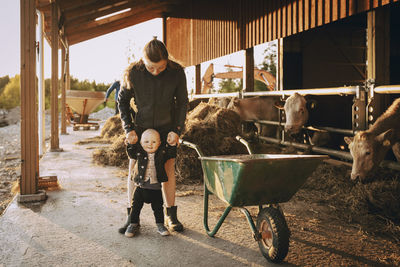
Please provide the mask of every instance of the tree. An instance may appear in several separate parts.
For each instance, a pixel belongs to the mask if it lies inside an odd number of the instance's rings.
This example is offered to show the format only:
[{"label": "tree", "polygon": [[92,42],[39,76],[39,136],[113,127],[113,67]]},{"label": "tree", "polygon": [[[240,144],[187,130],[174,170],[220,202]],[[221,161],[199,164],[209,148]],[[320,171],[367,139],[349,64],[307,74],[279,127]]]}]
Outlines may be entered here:
[{"label": "tree", "polygon": [[262,63],[262,67],[261,68],[269,72],[276,77],[277,65],[276,67],[277,53],[277,44],[276,42],[272,42],[267,46],[263,53],[264,57],[264,59]]},{"label": "tree", "polygon": [[240,82],[235,82],[234,79],[220,79],[222,80],[218,83],[220,90],[219,88],[219,93],[225,93],[234,92],[238,92],[242,87],[242,80],[238,81]]},{"label": "tree", "polygon": [[9,109],[11,109],[15,107],[20,105],[20,77],[21,76],[17,75],[16,76],[10,79],[10,80],[4,88],[4,89],[0,96],[0,108]]},{"label": "tree", "polygon": [[10,79],[8,75],[6,76],[0,77],[0,94],[1,94],[6,85],[9,83]]}]

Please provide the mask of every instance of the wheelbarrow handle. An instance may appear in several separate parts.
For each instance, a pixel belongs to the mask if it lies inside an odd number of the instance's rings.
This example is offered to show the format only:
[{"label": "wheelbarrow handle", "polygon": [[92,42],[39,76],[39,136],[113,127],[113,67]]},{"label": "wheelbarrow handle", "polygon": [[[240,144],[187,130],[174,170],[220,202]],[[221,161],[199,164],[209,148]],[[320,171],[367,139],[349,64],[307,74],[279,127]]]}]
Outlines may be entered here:
[{"label": "wheelbarrow handle", "polygon": [[200,157],[203,157],[204,155],[198,146],[190,142],[186,141],[182,139],[179,139],[179,143],[188,147],[192,148],[192,149],[196,150],[196,151]]},{"label": "wheelbarrow handle", "polygon": [[251,150],[248,142],[240,136],[238,135],[237,134],[236,138],[238,141],[245,145],[249,153],[249,154],[253,154]]}]

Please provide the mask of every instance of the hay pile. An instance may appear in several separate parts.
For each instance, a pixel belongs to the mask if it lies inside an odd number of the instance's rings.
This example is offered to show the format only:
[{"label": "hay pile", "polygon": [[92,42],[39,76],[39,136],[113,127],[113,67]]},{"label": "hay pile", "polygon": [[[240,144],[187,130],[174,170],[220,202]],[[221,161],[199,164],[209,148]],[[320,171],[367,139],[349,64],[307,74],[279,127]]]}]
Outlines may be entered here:
[{"label": "hay pile", "polygon": [[126,153],[126,147],[124,143],[125,138],[125,134],[123,129],[121,120],[119,115],[116,115],[109,118],[105,123],[101,130],[99,139],[111,143],[111,146],[97,149],[93,152],[93,160],[97,163],[102,165],[106,165],[115,166],[126,168],[128,167],[128,157]]},{"label": "hay pile", "polygon": [[[205,156],[223,155],[248,154],[246,147],[235,139],[236,136],[241,134],[241,121],[239,115],[231,110],[214,105],[204,103],[200,103],[188,114],[186,122],[186,128],[181,137],[182,139],[198,145]],[[177,182],[184,183],[201,182],[203,178],[200,161],[195,150],[184,146],[179,146],[176,163]],[[258,144],[256,145],[249,143],[254,153],[281,153],[281,149],[277,145]]]},{"label": "hay pile", "polygon": [[299,191],[298,196],[307,201],[330,206],[334,209],[334,214],[338,219],[359,225],[362,230],[367,233],[378,234],[382,234],[400,242],[400,173],[392,170],[384,169],[379,170],[371,182],[364,184],[351,182],[350,177],[351,168],[344,165],[337,166],[324,163],[320,165]]}]

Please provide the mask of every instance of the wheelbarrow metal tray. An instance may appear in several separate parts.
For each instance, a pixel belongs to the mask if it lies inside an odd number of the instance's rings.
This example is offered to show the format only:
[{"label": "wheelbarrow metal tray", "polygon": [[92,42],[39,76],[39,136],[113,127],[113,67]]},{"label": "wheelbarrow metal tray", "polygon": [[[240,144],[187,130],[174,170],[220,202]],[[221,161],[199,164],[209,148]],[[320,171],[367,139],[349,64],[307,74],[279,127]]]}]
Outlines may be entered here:
[{"label": "wheelbarrow metal tray", "polygon": [[208,190],[233,207],[239,207],[288,202],[320,163],[329,156],[321,155],[299,155],[277,154],[253,154],[251,155],[235,155],[204,157],[200,157],[201,162],[204,175],[204,181]]}]

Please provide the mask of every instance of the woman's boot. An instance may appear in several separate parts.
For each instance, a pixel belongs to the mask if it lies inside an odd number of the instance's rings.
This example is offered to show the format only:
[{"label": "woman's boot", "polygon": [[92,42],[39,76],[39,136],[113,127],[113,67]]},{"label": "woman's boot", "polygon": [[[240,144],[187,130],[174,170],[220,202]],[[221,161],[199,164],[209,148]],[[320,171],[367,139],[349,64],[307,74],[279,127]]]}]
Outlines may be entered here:
[{"label": "woman's boot", "polygon": [[127,218],[126,222],[122,227],[118,229],[118,231],[120,234],[124,234],[126,230],[130,223],[130,216],[131,208],[127,208]]},{"label": "woman's boot", "polygon": [[167,227],[171,231],[175,231],[179,232],[183,231],[183,226],[179,221],[177,218],[177,206],[173,206],[171,207],[166,207],[165,216],[165,223]]}]

